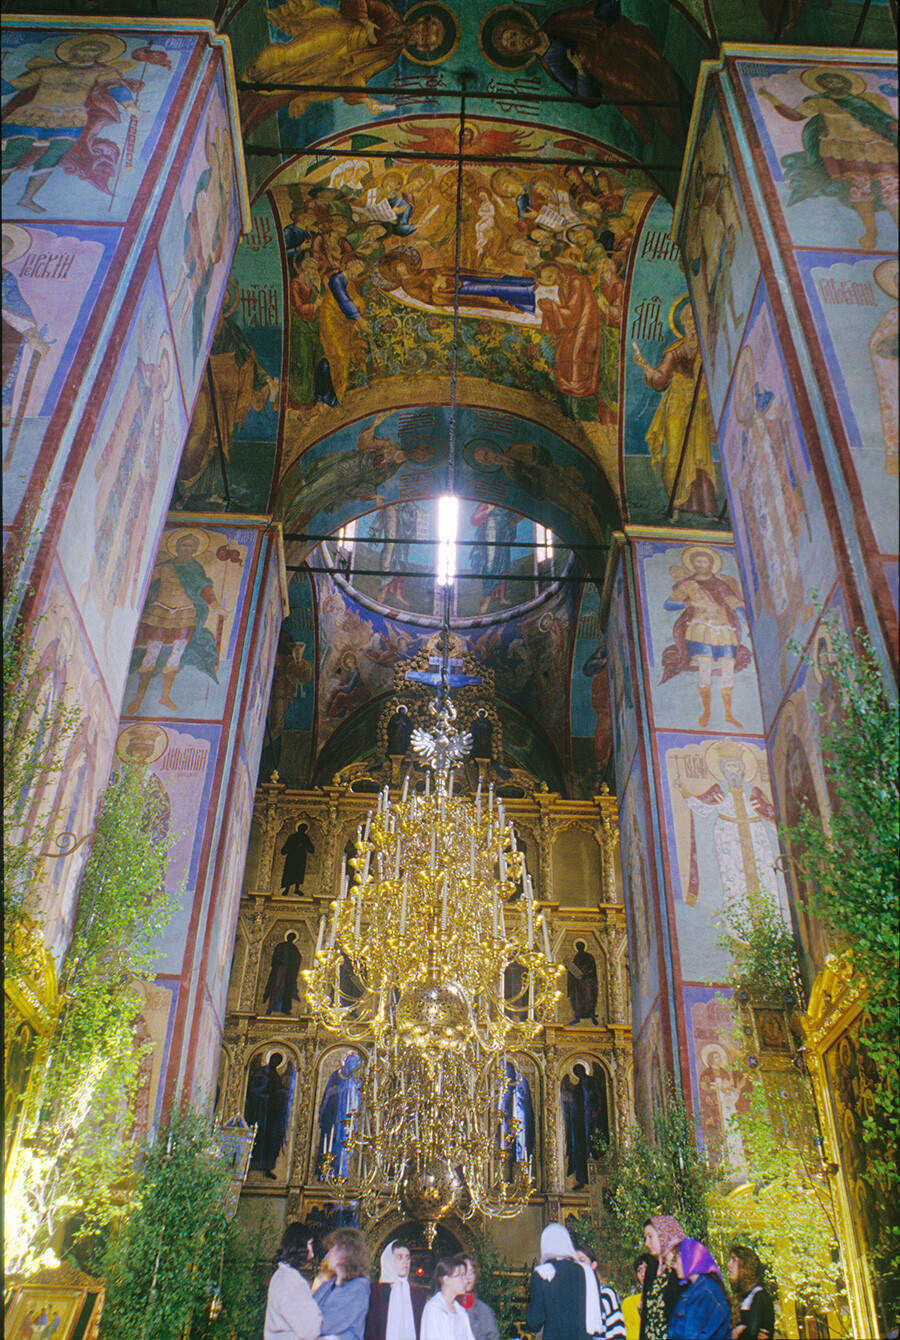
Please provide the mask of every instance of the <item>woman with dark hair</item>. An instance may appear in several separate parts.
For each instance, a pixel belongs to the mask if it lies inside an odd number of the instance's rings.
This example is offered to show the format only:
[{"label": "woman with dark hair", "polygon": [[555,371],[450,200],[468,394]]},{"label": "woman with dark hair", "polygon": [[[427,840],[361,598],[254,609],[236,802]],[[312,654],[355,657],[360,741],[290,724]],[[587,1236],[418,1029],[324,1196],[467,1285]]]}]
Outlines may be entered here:
[{"label": "woman with dark hair", "polygon": [[466,1264],[463,1255],[439,1258],[434,1277],[435,1293],[426,1304],[422,1314],[420,1340],[474,1340],[466,1312],[457,1301],[466,1289]]},{"label": "woman with dark hair", "polygon": [[732,1329],[732,1340],[771,1340],[774,1333],[774,1306],[772,1298],[763,1285],[763,1268],[759,1256],[750,1248],[736,1243],[731,1246],[727,1267],[728,1278],[736,1297],[740,1302],[740,1324]]},{"label": "woman with dark hair", "polygon": [[719,1267],[706,1247],[700,1242],[691,1238],[684,1238],[670,1249],[666,1261],[680,1280],[680,1294],[668,1325],[668,1340],[731,1340],[731,1311]]},{"label": "woman with dark hair", "polygon": [[667,1215],[654,1215],[646,1220],[644,1226],[645,1246],[653,1261],[647,1268],[644,1276],[641,1313],[640,1340],[666,1340],[668,1324],[679,1297],[679,1282],[677,1274],[666,1262],[666,1257],[672,1246],[684,1237],[683,1229],[674,1217]]},{"label": "woman with dark hair", "polygon": [[368,1310],[370,1289],[369,1276],[371,1265],[369,1252],[363,1235],[354,1228],[339,1228],[328,1235],[323,1243],[326,1253],[323,1265],[313,1284],[312,1296],[322,1311],[322,1340],[363,1340],[366,1315]]},{"label": "woman with dark hair", "polygon": [[274,1260],[276,1270],[269,1285],[264,1327],[264,1340],[317,1340],[321,1332],[322,1313],[313,1298],[309,1285],[300,1272],[312,1257],[313,1243],[313,1228],[303,1223],[292,1223],[286,1228]]}]

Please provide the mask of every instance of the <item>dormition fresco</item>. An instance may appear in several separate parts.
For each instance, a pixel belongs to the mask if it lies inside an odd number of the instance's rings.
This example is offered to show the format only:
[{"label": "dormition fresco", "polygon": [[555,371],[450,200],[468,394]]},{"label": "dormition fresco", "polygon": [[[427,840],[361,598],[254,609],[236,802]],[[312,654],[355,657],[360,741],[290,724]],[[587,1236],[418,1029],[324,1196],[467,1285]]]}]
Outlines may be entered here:
[{"label": "dormition fresco", "polygon": [[629,520],[634,524],[666,524],[671,497],[671,520],[692,525],[719,525],[724,499],[710,400],[702,365],[697,331],[680,252],[671,237],[672,211],[668,202],[658,197],[651,205],[635,243],[627,318],[623,325],[624,413],[622,417],[624,486]]},{"label": "dormition fresco", "polygon": [[693,717],[698,727],[713,732],[762,732],[762,721],[757,676],[741,580],[732,546],[707,543],[693,534],[688,544],[675,547],[662,541],[636,540],[633,547],[639,573],[646,645],[645,660],[654,728],[681,728]]},{"label": "dormition fresco", "polygon": [[199,525],[175,525],[164,529],[153,568],[148,592],[138,626],[125,693],[124,715],[150,715],[161,718],[220,719],[223,713],[238,643],[240,620],[252,566],[247,560],[256,538],[256,532],[235,530],[226,531]]},{"label": "dormition fresco", "polygon": [[129,650],[121,635],[122,619],[133,628],[145,596],[157,539],[161,531],[187,424],[180,391],[173,338],[166,311],[159,269],[154,260],[115,365],[115,373],[82,464],[58,542],[59,558],[74,588],[79,607],[112,697],[120,702],[128,667]]},{"label": "dormition fresco", "polygon": [[753,121],[758,131],[768,172],[773,182],[792,246],[897,254],[897,132],[898,86],[896,64],[848,63],[842,58],[839,64],[814,66],[786,63],[738,61],[736,71],[746,93]]},{"label": "dormition fresco", "polygon": [[884,554],[895,551],[898,496],[898,258],[837,252],[827,256],[817,252],[796,252],[796,258],[850,448],[850,467],[856,476],[878,549]]},{"label": "dormition fresco", "polygon": [[[207,45],[210,34],[106,31],[100,26],[73,29],[39,28],[33,19],[33,29],[4,28],[4,63],[1,90],[3,101],[3,217],[26,222],[46,212],[83,222],[124,223],[139,196],[145,198],[161,174],[173,110],[182,110],[197,73],[190,69],[199,44]],[[46,144],[39,135],[63,87],[71,111]]]},{"label": "dormition fresco", "polygon": [[186,403],[192,408],[205,366],[205,357],[217,319],[239,235],[243,227],[241,196],[242,183],[237,169],[231,137],[225,76],[218,70],[205,103],[193,145],[179,168],[178,185],[160,240],[159,251]]},{"label": "dormition fresco", "polygon": [[2,225],[3,309],[3,509],[8,519],[16,515],[22,502],[44,435],[64,385],[72,374],[74,360],[96,298],[96,291],[107,277],[120,236],[119,229],[39,222],[32,219],[20,224],[5,218]]},{"label": "dormition fresco", "polygon": [[780,852],[767,756],[761,741],[728,737],[712,739],[682,732],[656,734],[657,765],[664,784],[664,829],[669,852],[668,871],[673,896],[683,977],[688,981],[726,975],[730,958],[717,944],[720,912],[727,902],[746,903],[750,915],[750,896],[758,890],[790,913],[779,861]]},{"label": "dormition fresco", "polygon": [[676,222],[687,283],[696,314],[713,420],[718,425],[760,270],[746,208],[725,133],[724,122],[710,82],[698,119],[693,159]]},{"label": "dormition fresco", "polygon": [[[404,125],[383,143],[387,159],[328,158],[318,167],[307,159],[281,172],[273,193],[284,225],[291,312],[290,368],[285,427],[284,467],[351,413],[385,404],[447,399],[452,346],[457,173],[455,167],[393,158],[417,129],[424,144],[426,128]],[[618,360],[624,279],[636,223],[650,195],[638,174],[535,163],[500,166],[495,163],[465,165],[461,214],[459,372],[462,400],[503,405],[503,387],[535,403],[534,418],[569,421],[569,435],[615,478]],[[333,154],[352,154],[351,143],[328,145]]]},{"label": "dormition fresco", "polygon": [[[671,181],[683,143],[699,61],[712,53],[700,1],[662,6],[631,0],[599,7],[564,5],[538,7],[484,3],[461,12],[437,0],[413,3],[403,12],[382,0],[363,9],[346,0],[339,10],[317,4],[246,5],[238,9],[225,28],[235,47],[239,80],[263,83],[321,83],[347,86],[346,94],[296,90],[270,93],[243,87],[240,107],[246,133],[258,144],[280,143],[286,151],[299,151],[329,135],[355,131],[368,137],[401,106],[425,118],[457,110],[462,73],[468,73],[467,101],[476,114],[529,112],[534,106],[517,101],[517,93],[573,98],[564,108],[542,105],[551,129],[590,134],[629,153],[634,159],[672,165]],[[642,100],[663,104],[654,109],[631,105]]]},{"label": "dormition fresco", "polygon": [[[179,468],[173,502],[175,510],[208,510],[227,507],[251,513],[266,512],[274,474],[278,432],[284,313],[284,300],[279,233],[267,195],[253,205],[251,230],[239,242],[212,341],[207,374],[201,379],[191,424]],[[220,432],[229,491],[226,499],[218,443]]]},{"label": "dormition fresco", "polygon": [[737,511],[732,504],[735,544],[745,576],[744,587],[757,662],[772,668],[760,682],[764,721],[770,722],[798,660],[789,642],[805,642],[814,623],[816,595],[828,592],[837,576],[830,527],[810,465],[810,459],[787,368],[776,334],[765,285],[761,286],[747,325],[747,342],[741,350],[720,436],[720,448],[728,477],[730,495],[741,497]]}]

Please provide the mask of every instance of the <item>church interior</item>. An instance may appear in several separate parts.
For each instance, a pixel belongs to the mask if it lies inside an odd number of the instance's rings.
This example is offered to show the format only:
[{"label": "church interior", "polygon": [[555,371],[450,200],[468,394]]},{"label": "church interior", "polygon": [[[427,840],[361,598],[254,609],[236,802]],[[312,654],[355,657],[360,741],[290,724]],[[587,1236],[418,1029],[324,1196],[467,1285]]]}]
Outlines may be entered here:
[{"label": "church interior", "polygon": [[[6,1197],[36,1148],[44,1056],[51,1055],[102,795],[116,769],[136,764],[154,779],[171,914],[139,991],[135,1146],[188,1106],[218,1125],[251,1125],[236,1220],[272,1253],[287,1222],[362,1226],[374,1254],[402,1232],[417,1249],[469,1250],[477,1230],[524,1270],[546,1223],[590,1224],[604,1213],[597,1152],[652,1124],[676,1092],[707,1155],[749,1175],[734,1118],[765,1071],[787,1107],[814,1101],[822,1166],[828,1168],[850,1331],[819,1329],[792,1313],[790,1335],[882,1334],[865,1251],[874,1211],[863,1184],[862,1115],[873,1078],[860,1060],[861,993],[807,900],[796,849],[781,831],[836,804],[824,757],[838,701],[833,644],[862,630],[892,698],[897,698],[897,90],[895,0],[604,0],[591,4],[434,0],[134,0],[128,4],[4,4],[2,98],[4,635],[27,649],[35,765],[4,814],[14,843],[41,834],[13,889],[18,929],[6,937]],[[416,1053],[423,1123],[499,1083],[501,1134],[478,1126],[489,1164],[459,1179],[436,1134],[444,1177],[386,1194],[363,1175],[405,1046],[426,1034],[440,1051]],[[792,995],[750,1001],[735,1029],[733,958],[757,931],[761,908],[791,929],[798,967]],[[54,756],[60,712],[75,718]]]}]

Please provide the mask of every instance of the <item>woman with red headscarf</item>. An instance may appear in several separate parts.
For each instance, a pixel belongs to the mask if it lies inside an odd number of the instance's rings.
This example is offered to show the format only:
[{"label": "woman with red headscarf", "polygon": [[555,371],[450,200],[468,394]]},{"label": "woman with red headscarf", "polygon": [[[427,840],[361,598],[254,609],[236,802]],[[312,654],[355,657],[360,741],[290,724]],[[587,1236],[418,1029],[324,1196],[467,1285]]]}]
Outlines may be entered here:
[{"label": "woman with red headscarf", "polygon": [[641,1318],[640,1340],[667,1340],[668,1324],[679,1298],[680,1286],[677,1274],[666,1262],[667,1253],[684,1237],[683,1229],[674,1217],[666,1215],[655,1215],[645,1221],[644,1232],[647,1251],[655,1258],[656,1265],[647,1267],[644,1279]]}]

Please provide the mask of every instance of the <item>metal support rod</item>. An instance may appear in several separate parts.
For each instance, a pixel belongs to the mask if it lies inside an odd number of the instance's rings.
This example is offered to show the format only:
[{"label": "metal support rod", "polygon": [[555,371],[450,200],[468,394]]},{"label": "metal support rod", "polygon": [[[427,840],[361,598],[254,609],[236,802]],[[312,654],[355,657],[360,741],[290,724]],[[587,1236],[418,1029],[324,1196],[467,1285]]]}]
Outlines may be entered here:
[{"label": "metal support rod", "polygon": [[[417,102],[440,99],[482,100],[503,102],[524,101],[540,104],[562,104],[584,107],[583,99],[569,95],[542,94],[516,90],[513,95],[499,91],[485,90],[425,89],[408,91],[387,86],[379,86],[368,84],[365,91],[371,96],[382,95],[405,101]],[[359,89],[345,85],[300,83],[283,83],[237,80],[237,91],[268,92],[295,92],[299,93],[322,92],[340,96],[359,93]],[[625,99],[599,96],[590,98],[592,107],[606,105],[615,107],[680,108],[682,104],[676,100]]]},{"label": "metal support rod", "polygon": [[850,45],[854,48],[860,40],[868,13],[871,4],[871,0],[864,0],[862,11],[856,28],[852,37]]},{"label": "metal support rod", "polygon": [[[450,152],[436,153],[398,149],[386,146],[384,150],[361,149],[354,151],[320,149],[313,152],[278,145],[266,146],[244,144],[243,153],[247,156],[283,157],[294,159],[305,156],[324,161],[330,159],[379,159],[437,161],[455,162],[461,156]],[[596,167],[614,167],[639,171],[681,171],[681,161],[655,161],[638,162],[612,152],[612,157],[588,159],[569,157],[512,155],[492,156],[462,155],[463,162],[474,164],[496,164],[515,163],[525,165]]]},{"label": "metal support rod", "polygon": [[[372,545],[393,543],[437,546],[442,542],[438,540],[413,537],[354,537],[346,539],[341,548],[351,544],[363,543]],[[535,541],[518,541],[510,542],[492,541],[458,540],[459,545],[475,545],[486,548],[519,548],[532,549],[536,547]],[[335,534],[320,534],[284,532],[283,537],[284,542],[323,541],[332,540],[339,544]],[[599,544],[579,544],[567,542],[559,546],[576,552],[589,551],[607,552],[610,546]]]},{"label": "metal support rod", "polygon": [[673,486],[669,497],[667,509],[667,518],[671,518],[673,507],[673,502],[678,489],[687,447],[688,440],[693,420],[703,374],[701,366],[695,384],[692,399]]},{"label": "metal support rod", "polygon": [[[386,578],[399,576],[435,580],[438,574],[432,572],[427,572],[391,569],[363,569],[353,568],[349,579],[344,573],[336,573],[333,568],[324,566],[313,566],[305,564],[286,564],[286,571],[317,573],[340,577],[347,583],[352,585],[352,578],[363,576],[375,576]],[[506,581],[538,583],[542,579],[535,573],[520,575],[510,574],[490,574],[497,584]],[[577,576],[563,575],[548,578],[551,583],[567,583],[574,584],[597,583],[598,577],[587,574]],[[486,580],[484,574],[459,572],[455,574],[454,580]]]},{"label": "metal support rod", "polygon": [[211,404],[216,434],[219,461],[226,501],[230,508],[231,502],[230,492],[228,483],[222,434],[217,410],[214,385],[210,363],[207,362],[207,377]]}]

